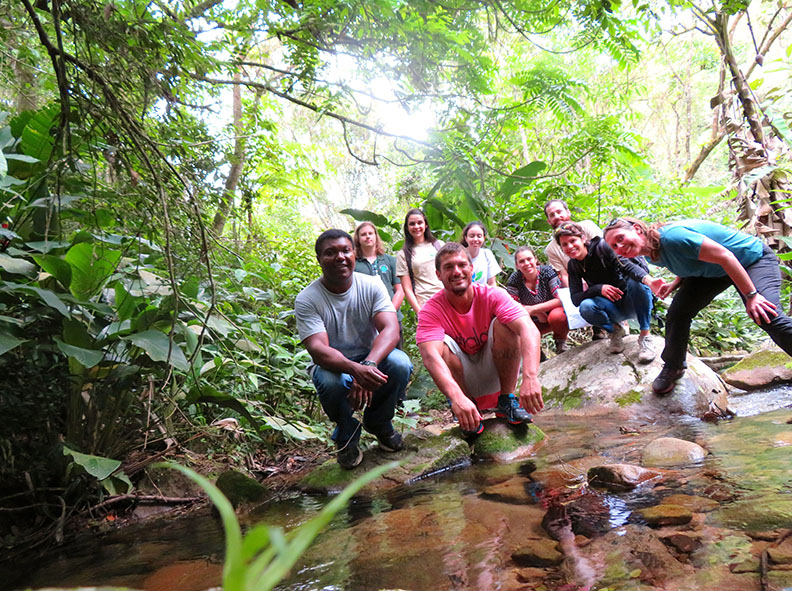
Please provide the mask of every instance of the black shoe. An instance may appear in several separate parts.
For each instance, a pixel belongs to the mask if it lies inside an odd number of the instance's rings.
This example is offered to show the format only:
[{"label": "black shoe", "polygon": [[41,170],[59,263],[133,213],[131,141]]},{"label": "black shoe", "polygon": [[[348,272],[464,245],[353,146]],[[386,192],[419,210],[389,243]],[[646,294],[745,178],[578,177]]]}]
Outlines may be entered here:
[{"label": "black shoe", "polygon": [[592,341],[603,340],[609,337],[607,332],[604,328],[600,327],[593,327]]},{"label": "black shoe", "polygon": [[652,386],[654,393],[661,396],[667,394],[673,390],[677,381],[685,374],[685,368],[674,368],[665,364],[658,375],[654,380]]},{"label": "black shoe", "polygon": [[402,436],[397,431],[393,430],[388,435],[376,435],[381,449],[387,452],[396,452],[402,450],[404,446]]},{"label": "black shoe", "polygon": [[483,422],[480,421],[477,427],[474,431],[470,431],[460,428],[461,434],[464,439],[471,439],[478,436],[484,431],[484,427]]},{"label": "black shoe", "polygon": [[498,399],[498,404],[495,410],[496,417],[503,418],[508,422],[515,425],[532,421],[532,415],[523,409],[516,398],[513,394],[501,394]]},{"label": "black shoe", "polygon": [[342,469],[350,470],[356,467],[361,463],[363,456],[362,452],[355,441],[351,441],[339,447],[337,454],[337,462]]}]

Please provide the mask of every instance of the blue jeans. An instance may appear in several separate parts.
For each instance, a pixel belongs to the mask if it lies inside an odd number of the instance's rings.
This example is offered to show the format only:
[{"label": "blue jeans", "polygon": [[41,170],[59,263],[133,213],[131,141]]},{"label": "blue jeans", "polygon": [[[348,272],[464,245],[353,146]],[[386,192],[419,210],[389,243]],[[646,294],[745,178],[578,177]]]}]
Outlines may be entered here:
[{"label": "blue jeans", "polygon": [[[395,349],[378,365],[378,369],[388,376],[388,382],[373,392],[371,404],[363,412],[363,428],[375,435],[386,435],[393,431],[392,420],[398,398],[404,393],[413,369],[409,358],[402,350]],[[312,380],[319,396],[322,407],[327,415],[336,425],[332,438],[338,446],[345,446],[349,441],[357,443],[360,436],[360,422],[355,418],[347,397],[354,379],[350,374],[333,372],[317,366],[313,371]]]},{"label": "blue jeans", "polygon": [[651,289],[647,286],[628,277],[626,289],[621,299],[614,302],[603,296],[597,296],[593,298],[588,298],[582,301],[579,307],[581,316],[592,325],[602,327],[609,333],[613,331],[613,325],[631,318],[636,318],[641,330],[649,330],[651,317],[653,299]]},{"label": "blue jeans", "polygon": [[[673,368],[684,368],[692,319],[719,294],[734,284],[728,276],[711,278],[707,277],[687,277],[683,278],[668,310],[666,318],[665,347],[661,357],[666,364]],[[778,258],[765,244],[762,257],[752,265],[745,269],[759,293],[776,306],[777,316],[773,317],[769,323],[763,323],[759,325],[783,351],[792,356],[792,319],[786,315],[780,301],[781,278]]]}]

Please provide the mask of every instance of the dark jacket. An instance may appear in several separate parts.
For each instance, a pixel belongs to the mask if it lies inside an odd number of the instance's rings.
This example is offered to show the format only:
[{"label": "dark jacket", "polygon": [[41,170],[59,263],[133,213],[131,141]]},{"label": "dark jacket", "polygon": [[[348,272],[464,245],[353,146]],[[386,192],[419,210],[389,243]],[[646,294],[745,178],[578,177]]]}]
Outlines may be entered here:
[{"label": "dark jacket", "polygon": [[[612,285],[623,291],[627,290],[626,279],[631,278],[639,282],[648,274],[646,270],[631,260],[617,255],[601,237],[595,237],[588,242],[588,255],[581,261],[570,259],[567,268],[569,279],[570,295],[573,303],[577,306],[585,299],[596,297],[601,295],[603,285]],[[583,290],[583,279],[588,287]]]}]

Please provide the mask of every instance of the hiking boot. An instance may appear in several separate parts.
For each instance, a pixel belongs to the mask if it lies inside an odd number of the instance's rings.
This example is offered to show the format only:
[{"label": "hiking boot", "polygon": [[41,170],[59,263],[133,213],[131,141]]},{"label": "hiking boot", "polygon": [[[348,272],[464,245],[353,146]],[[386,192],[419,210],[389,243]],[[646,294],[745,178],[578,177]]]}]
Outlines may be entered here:
[{"label": "hiking boot", "polygon": [[620,323],[613,323],[613,329],[609,336],[608,352],[615,354],[623,352],[624,348],[623,338],[625,335],[625,331],[623,327]]},{"label": "hiking boot", "polygon": [[520,405],[514,394],[501,394],[498,399],[498,404],[495,410],[495,414],[497,418],[503,418],[511,424],[516,425],[532,421],[532,415],[523,409]]},{"label": "hiking boot", "polygon": [[337,452],[337,462],[342,469],[350,470],[356,467],[361,463],[363,456],[362,452],[355,441],[349,441],[346,445],[340,446]]},{"label": "hiking boot", "polygon": [[376,436],[381,450],[388,452],[396,452],[404,448],[402,436],[397,431],[393,430],[389,434]]},{"label": "hiking boot", "polygon": [[592,341],[603,340],[607,338],[608,334],[604,328],[594,326],[592,334]]},{"label": "hiking boot", "polygon": [[641,337],[639,335],[638,344],[638,359],[639,363],[649,363],[655,359],[656,354],[651,345],[651,340],[649,336]]},{"label": "hiking boot", "polygon": [[685,374],[685,368],[674,368],[665,364],[658,375],[653,382],[652,386],[654,393],[661,396],[669,393],[674,389],[676,381],[680,379]]},{"label": "hiking boot", "polygon": [[479,435],[484,431],[484,427],[483,422],[479,422],[478,426],[474,431],[470,431],[460,428],[461,433],[463,438],[470,439]]},{"label": "hiking boot", "polygon": [[566,339],[562,340],[556,340],[555,343],[555,349],[557,354],[559,354],[569,350],[569,347]]}]

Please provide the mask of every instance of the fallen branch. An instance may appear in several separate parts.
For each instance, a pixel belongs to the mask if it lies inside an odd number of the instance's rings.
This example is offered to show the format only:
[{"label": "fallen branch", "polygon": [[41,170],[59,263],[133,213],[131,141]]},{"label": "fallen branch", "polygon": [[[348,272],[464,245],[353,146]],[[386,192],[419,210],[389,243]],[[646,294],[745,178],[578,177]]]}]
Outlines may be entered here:
[{"label": "fallen branch", "polygon": [[186,504],[197,502],[205,500],[205,497],[169,497],[158,495],[145,495],[125,494],[109,498],[91,507],[85,511],[92,511],[98,509],[107,507],[125,501],[133,501],[137,503],[169,505]]}]

